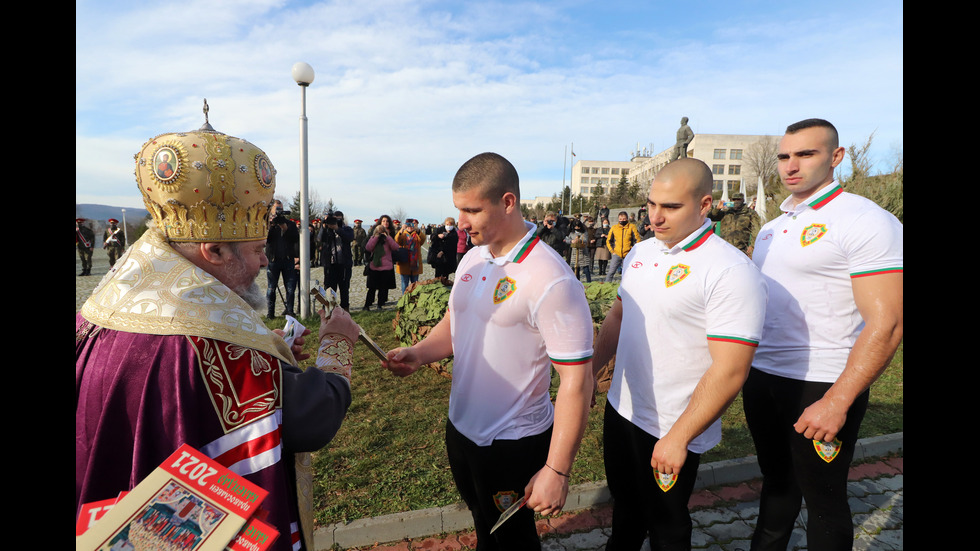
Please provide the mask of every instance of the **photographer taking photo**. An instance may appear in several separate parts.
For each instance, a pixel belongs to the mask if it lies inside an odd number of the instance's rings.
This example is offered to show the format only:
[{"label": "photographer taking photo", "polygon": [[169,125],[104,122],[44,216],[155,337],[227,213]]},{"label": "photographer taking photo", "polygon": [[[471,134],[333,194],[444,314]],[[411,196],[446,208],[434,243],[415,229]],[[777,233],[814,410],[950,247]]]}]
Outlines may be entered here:
[{"label": "photographer taking photo", "polygon": [[340,296],[340,307],[349,312],[349,291],[353,262],[351,243],[354,239],[354,231],[343,223],[343,212],[336,211],[327,213],[322,223],[318,237],[321,249],[320,257],[324,273],[324,285],[337,291]]},{"label": "photographer taking photo", "polygon": [[370,237],[365,245],[366,255],[365,270],[367,291],[363,310],[368,310],[375,300],[375,296],[377,293],[378,305],[378,310],[381,310],[387,301],[389,289],[396,289],[393,258],[391,253],[400,247],[393,238],[394,229],[391,217],[384,213],[369,232]]}]

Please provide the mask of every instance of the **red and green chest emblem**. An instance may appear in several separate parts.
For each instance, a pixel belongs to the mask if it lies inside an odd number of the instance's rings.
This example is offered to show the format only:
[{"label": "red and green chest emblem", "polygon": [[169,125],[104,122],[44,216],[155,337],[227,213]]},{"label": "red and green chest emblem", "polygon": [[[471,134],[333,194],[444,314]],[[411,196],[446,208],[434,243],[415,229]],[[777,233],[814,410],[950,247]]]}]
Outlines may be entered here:
[{"label": "red and green chest emblem", "polygon": [[690,267],[683,264],[677,264],[679,265],[672,266],[667,273],[665,279],[665,286],[668,288],[678,283],[687,277],[690,273]]},{"label": "red and green chest emblem", "polygon": [[512,296],[516,290],[516,281],[508,276],[499,280],[493,294],[493,303],[498,304],[506,300]]},{"label": "red and green chest emblem", "polygon": [[805,247],[814,243],[820,239],[829,231],[825,224],[813,224],[805,227],[801,235],[801,246]]}]

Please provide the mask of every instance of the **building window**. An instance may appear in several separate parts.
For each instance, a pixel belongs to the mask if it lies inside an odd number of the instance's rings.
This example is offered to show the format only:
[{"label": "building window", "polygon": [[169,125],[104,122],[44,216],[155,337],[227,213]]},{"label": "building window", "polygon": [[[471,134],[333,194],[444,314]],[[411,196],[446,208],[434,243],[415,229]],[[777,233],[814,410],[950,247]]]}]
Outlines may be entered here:
[{"label": "building window", "polygon": [[590,172],[590,168],[586,166],[584,166],[581,168],[581,172],[584,174],[589,174]]},{"label": "building window", "polygon": [[719,175],[720,174],[724,174],[725,165],[721,164],[717,164],[713,165],[712,170],[713,174]]},{"label": "building window", "polygon": [[742,158],[742,149],[734,149],[730,150],[730,160],[741,160]]},{"label": "building window", "polygon": [[726,150],[724,149],[715,149],[714,152],[713,158],[716,159],[725,159],[725,154]]},{"label": "building window", "polygon": [[629,169],[627,168],[623,168],[622,171],[622,175],[624,175],[624,176],[629,174]]},{"label": "building window", "polygon": [[594,174],[599,174],[599,168],[597,167],[592,167],[591,169],[591,173]]},{"label": "building window", "polygon": [[737,192],[740,188],[741,182],[738,180],[728,180],[727,183],[728,188],[731,193]]},{"label": "building window", "polygon": [[620,169],[618,168],[612,168],[612,170],[611,174],[616,175],[618,175]]},{"label": "building window", "polygon": [[604,167],[603,166],[601,174],[609,174],[609,169],[608,167]]},{"label": "building window", "polygon": [[580,184],[586,184],[589,182],[589,178],[587,177],[581,177],[580,182]]},{"label": "building window", "polygon": [[739,175],[740,173],[740,165],[734,164],[730,165],[729,166],[728,174],[731,175]]},{"label": "building window", "polygon": [[723,189],[723,181],[721,180],[713,180],[713,190],[716,191],[722,191]]},{"label": "building window", "polygon": [[584,195],[588,195],[590,194],[590,190],[591,188],[587,186],[583,186],[581,189],[581,194]]}]

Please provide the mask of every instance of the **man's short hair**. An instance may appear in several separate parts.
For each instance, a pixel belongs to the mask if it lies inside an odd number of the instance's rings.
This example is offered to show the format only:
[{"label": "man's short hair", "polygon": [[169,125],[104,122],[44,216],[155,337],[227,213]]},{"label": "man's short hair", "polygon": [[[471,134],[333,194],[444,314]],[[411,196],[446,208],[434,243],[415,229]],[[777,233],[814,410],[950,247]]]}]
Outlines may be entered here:
[{"label": "man's short hair", "polygon": [[464,163],[457,172],[453,181],[452,192],[466,192],[473,189],[480,189],[482,197],[498,203],[503,195],[509,192],[514,194],[518,201],[520,200],[519,177],[514,166],[506,159],[497,153],[487,152],[475,156]]},{"label": "man's short hair", "polygon": [[839,148],[839,137],[838,132],[832,123],[823,119],[815,118],[810,118],[792,124],[787,127],[785,134],[793,134],[805,129],[819,127],[828,128],[830,136],[830,148],[833,150]]},{"label": "man's short hair", "polygon": [[629,214],[625,211],[620,211],[617,216],[626,216],[628,219],[629,215]]}]

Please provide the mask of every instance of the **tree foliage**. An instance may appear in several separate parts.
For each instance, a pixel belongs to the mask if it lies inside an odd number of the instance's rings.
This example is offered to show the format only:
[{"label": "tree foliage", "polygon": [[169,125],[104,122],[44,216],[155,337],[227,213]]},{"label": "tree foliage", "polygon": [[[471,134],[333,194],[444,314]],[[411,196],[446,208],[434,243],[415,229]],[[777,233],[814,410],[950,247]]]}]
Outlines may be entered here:
[{"label": "tree foliage", "polygon": [[[323,216],[328,211],[328,204],[323,201],[315,190],[309,190],[307,197],[308,205],[307,213],[310,220]],[[290,211],[290,218],[301,220],[301,196],[299,190],[293,196],[289,202],[283,201],[284,209]],[[332,209],[332,199],[330,199],[329,203]]]},{"label": "tree foliage", "polygon": [[[853,144],[846,148],[846,157],[850,164],[850,174],[845,177],[839,165],[835,178],[846,191],[866,197],[894,215],[903,223],[904,163],[901,152],[893,153],[891,172],[883,174],[872,174],[874,162],[870,155],[874,132],[861,145]],[[771,200],[767,203],[768,207],[767,213],[770,220],[780,215],[779,206],[789,194],[782,185],[776,173],[766,184],[766,193]]]}]

